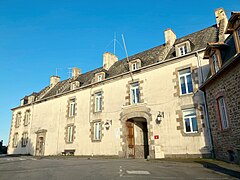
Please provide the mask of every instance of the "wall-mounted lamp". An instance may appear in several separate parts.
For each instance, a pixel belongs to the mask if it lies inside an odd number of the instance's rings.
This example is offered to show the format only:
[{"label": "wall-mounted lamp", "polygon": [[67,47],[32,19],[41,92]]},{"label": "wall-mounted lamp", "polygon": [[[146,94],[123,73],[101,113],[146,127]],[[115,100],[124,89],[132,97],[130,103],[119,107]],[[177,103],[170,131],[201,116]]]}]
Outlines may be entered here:
[{"label": "wall-mounted lamp", "polygon": [[105,124],[104,125],[106,130],[109,130],[111,125],[112,125],[112,120],[106,120]]},{"label": "wall-mounted lamp", "polygon": [[164,112],[159,111],[159,115],[158,113],[156,120],[156,124],[160,124],[162,120],[163,117],[164,119]]}]

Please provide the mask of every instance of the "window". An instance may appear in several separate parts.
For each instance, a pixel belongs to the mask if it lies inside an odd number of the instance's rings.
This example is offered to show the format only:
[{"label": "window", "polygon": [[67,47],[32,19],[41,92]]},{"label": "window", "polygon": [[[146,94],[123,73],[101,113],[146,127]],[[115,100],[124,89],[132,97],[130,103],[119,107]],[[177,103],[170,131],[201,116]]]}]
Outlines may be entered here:
[{"label": "window", "polygon": [[102,75],[98,75],[97,78],[98,83],[100,81],[102,81],[103,77]]},{"label": "window", "polygon": [[20,126],[21,118],[21,113],[17,113],[16,118],[15,127],[19,127]]},{"label": "window", "polygon": [[26,132],[22,134],[22,147],[26,147],[26,146],[28,142],[28,133]]},{"label": "window", "polygon": [[133,63],[132,64],[132,71],[138,70],[137,69],[137,63],[135,62]]},{"label": "window", "polygon": [[222,96],[220,97],[219,97],[217,101],[218,103],[218,108],[220,117],[221,127],[223,130],[228,128],[229,126],[227,115],[226,107],[224,98]]},{"label": "window", "polygon": [[196,112],[195,109],[187,109],[189,110],[184,110],[183,113],[184,124],[185,128],[185,132],[188,133],[197,133],[198,131],[198,125],[196,116]]},{"label": "window", "polygon": [[18,143],[18,133],[15,133],[13,139],[13,147],[17,147]]},{"label": "window", "polygon": [[216,73],[219,69],[218,62],[217,55],[214,53],[212,57],[213,64],[214,72]]},{"label": "window", "polygon": [[69,117],[71,117],[75,115],[75,111],[76,101],[75,99],[70,99],[69,110]]},{"label": "window", "polygon": [[187,54],[187,46],[185,45],[181,46],[179,48],[179,53],[180,55],[184,55]]},{"label": "window", "polygon": [[24,126],[27,126],[29,124],[30,118],[30,111],[28,109],[25,113]]},{"label": "window", "polygon": [[139,84],[138,83],[134,83],[130,85],[130,92],[131,104],[136,104],[140,102],[140,98],[139,93],[140,95],[139,88]]},{"label": "window", "polygon": [[68,143],[72,143],[73,141],[73,126],[68,126],[67,129],[67,141]]},{"label": "window", "polygon": [[193,88],[192,79],[190,68],[189,68],[179,71],[179,76],[180,86],[182,96],[184,94],[188,94],[192,92],[193,92]]},{"label": "window", "polygon": [[99,92],[95,94],[95,112],[99,112],[102,111],[102,94],[103,93]]},{"label": "window", "polygon": [[95,122],[94,125],[94,133],[93,140],[101,140],[101,122]]}]

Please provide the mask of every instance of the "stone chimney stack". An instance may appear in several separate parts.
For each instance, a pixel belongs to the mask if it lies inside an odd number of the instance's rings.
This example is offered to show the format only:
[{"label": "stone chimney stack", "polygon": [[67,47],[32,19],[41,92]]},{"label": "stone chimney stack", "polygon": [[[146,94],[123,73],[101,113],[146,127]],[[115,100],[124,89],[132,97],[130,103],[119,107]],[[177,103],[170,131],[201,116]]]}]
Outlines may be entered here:
[{"label": "stone chimney stack", "polygon": [[171,28],[168,29],[164,31],[165,39],[165,43],[167,46],[171,46],[172,47],[175,42],[176,38],[176,36],[174,32],[173,32]]},{"label": "stone chimney stack", "polygon": [[106,51],[103,55],[103,68],[107,70],[109,70],[109,69],[114,63],[118,61],[118,57],[115,55],[111,53],[107,52]]},{"label": "stone chimney stack", "polygon": [[228,35],[225,34],[226,28],[227,28],[228,20],[228,19],[225,12],[223,8],[219,8],[215,10],[215,14],[217,26],[219,29],[219,35],[218,33],[219,42],[224,42],[224,41]]},{"label": "stone chimney stack", "polygon": [[59,81],[60,83],[60,77],[58,76],[51,76],[50,79],[50,85],[51,87],[55,86]]},{"label": "stone chimney stack", "polygon": [[81,74],[81,70],[79,68],[75,67],[73,67],[72,70],[72,78],[75,79]]}]

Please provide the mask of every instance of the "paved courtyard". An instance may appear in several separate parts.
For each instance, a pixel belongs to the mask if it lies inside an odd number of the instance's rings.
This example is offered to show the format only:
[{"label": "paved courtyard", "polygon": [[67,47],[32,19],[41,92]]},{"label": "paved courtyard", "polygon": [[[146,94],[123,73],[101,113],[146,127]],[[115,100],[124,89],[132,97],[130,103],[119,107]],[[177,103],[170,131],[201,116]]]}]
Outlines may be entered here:
[{"label": "paved courtyard", "polygon": [[120,159],[103,159],[71,158],[40,158],[27,156],[17,157],[5,157],[0,157],[0,180],[30,180],[34,179],[49,180],[59,180],[92,179],[134,179],[168,179],[234,179],[240,179],[240,168],[236,165],[226,164],[225,162],[224,166],[210,162],[196,161],[189,162],[169,161],[159,161],[155,160],[149,161],[132,159],[134,160]]}]

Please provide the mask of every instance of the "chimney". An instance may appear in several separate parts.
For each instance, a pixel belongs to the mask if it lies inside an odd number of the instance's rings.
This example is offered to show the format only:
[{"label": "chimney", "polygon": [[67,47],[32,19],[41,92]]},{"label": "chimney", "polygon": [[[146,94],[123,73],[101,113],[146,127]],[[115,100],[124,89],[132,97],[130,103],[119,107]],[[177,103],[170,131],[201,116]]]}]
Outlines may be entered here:
[{"label": "chimney", "polygon": [[51,87],[55,86],[59,81],[60,83],[60,77],[58,76],[51,76],[50,79],[50,85]]},{"label": "chimney", "polygon": [[169,29],[168,29],[164,31],[165,39],[165,44],[171,47],[172,47],[176,39],[176,35],[175,34],[170,27]]},{"label": "chimney", "polygon": [[73,67],[72,70],[72,78],[75,79],[81,74],[81,70],[79,68],[75,67]]},{"label": "chimney", "polygon": [[219,29],[219,35],[218,33],[219,42],[224,42],[224,41],[228,35],[225,34],[226,28],[227,28],[228,20],[228,19],[225,12],[223,8],[219,8],[215,10],[215,14],[217,26]]},{"label": "chimney", "polygon": [[118,57],[115,55],[111,53],[107,52],[106,51],[103,55],[103,68],[107,70],[109,70],[109,69],[114,63],[118,61]]}]

